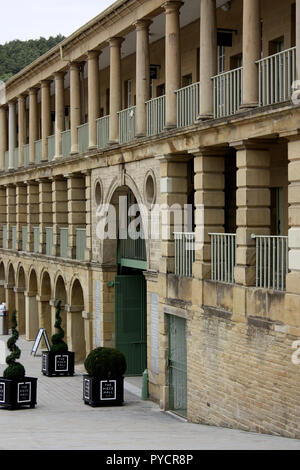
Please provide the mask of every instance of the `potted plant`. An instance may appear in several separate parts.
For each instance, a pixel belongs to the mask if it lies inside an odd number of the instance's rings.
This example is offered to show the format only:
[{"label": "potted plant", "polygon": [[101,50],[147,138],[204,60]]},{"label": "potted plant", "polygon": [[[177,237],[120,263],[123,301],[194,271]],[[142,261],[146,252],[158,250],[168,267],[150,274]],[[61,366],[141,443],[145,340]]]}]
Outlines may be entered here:
[{"label": "potted plant", "polygon": [[124,378],[123,376],[127,368],[126,361],[124,354],[116,349],[102,347],[98,347],[92,351],[87,357],[84,363],[85,368],[88,374],[83,376],[83,399],[85,403],[93,407],[100,406],[122,406],[124,399]]},{"label": "potted plant", "polygon": [[20,359],[21,352],[16,343],[19,337],[19,333],[17,330],[16,309],[12,313],[11,326],[12,335],[7,342],[7,346],[11,354],[7,356],[6,361],[8,367],[4,370],[3,377],[0,378],[0,405],[10,409],[17,409],[26,405],[33,409],[36,405],[37,391],[37,378],[25,377],[25,369],[23,365],[15,360]]},{"label": "potted plant", "polygon": [[61,326],[62,320],[60,315],[61,309],[61,301],[58,301],[56,307],[56,321],[54,325],[58,332],[52,336],[52,344],[49,351],[42,351],[42,373],[47,376],[68,376],[66,375],[74,376],[74,364],[75,356],[74,352],[68,351],[68,347],[67,343],[63,340],[64,336],[64,331]]}]

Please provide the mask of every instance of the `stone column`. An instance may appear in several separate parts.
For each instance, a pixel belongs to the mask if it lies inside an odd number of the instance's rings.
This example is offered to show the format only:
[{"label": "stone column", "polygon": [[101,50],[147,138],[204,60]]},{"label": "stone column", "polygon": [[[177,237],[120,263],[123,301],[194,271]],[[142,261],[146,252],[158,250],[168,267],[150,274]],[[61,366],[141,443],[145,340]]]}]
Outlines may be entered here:
[{"label": "stone column", "polygon": [[46,227],[52,227],[52,181],[44,179],[46,180],[39,180],[39,221],[40,235],[39,252],[42,254],[46,254]]},{"label": "stone column", "polygon": [[15,186],[11,184],[6,186],[6,201],[7,219],[6,217],[7,223],[7,240],[8,246],[7,244],[8,249],[12,249],[12,227],[16,225],[16,188]]},{"label": "stone column", "polygon": [[216,0],[201,0],[200,36],[200,110],[199,119],[209,119],[213,117],[213,84],[212,77],[217,74],[217,32],[216,9]]},{"label": "stone column", "polygon": [[86,356],[85,328],[85,321],[82,316],[84,308],[84,306],[74,306],[66,305],[65,307],[67,314],[67,333],[68,331],[67,341],[69,348],[69,350],[75,352],[76,363],[82,361]]},{"label": "stone column", "polygon": [[65,129],[65,108],[64,85],[64,78],[65,72],[57,72],[54,74],[55,82],[55,147],[55,155],[54,160],[58,159],[62,157],[62,133]]},{"label": "stone column", "polygon": [[18,183],[16,187],[16,220],[17,234],[16,236],[17,250],[22,250],[22,227],[27,225],[27,188],[25,184]]},{"label": "stone column", "polygon": [[202,148],[191,152],[194,156],[194,170],[195,174],[194,178],[195,200],[195,262],[193,268],[194,276],[200,279],[210,279],[211,273],[211,240],[209,233],[224,233],[225,180],[224,173],[225,168],[224,155],[225,150],[217,149]]},{"label": "stone column", "polygon": [[23,94],[18,97],[18,120],[19,140],[18,138],[19,144],[19,167],[24,167],[24,146],[26,142],[26,98]]},{"label": "stone column", "polygon": [[8,170],[13,170],[14,168],[14,152],[16,147],[17,141],[16,117],[16,105],[15,101],[10,101],[8,105],[9,105],[9,159]]},{"label": "stone column", "polygon": [[93,149],[97,148],[97,124],[96,120],[100,117],[100,94],[99,71],[99,59],[100,51],[89,51],[88,54],[88,111],[89,133],[89,148]]},{"label": "stone column", "polygon": [[52,256],[61,256],[60,251],[61,242],[60,235],[60,228],[68,228],[68,201],[67,180],[62,177],[58,177],[52,179],[52,193],[53,215],[53,249]]},{"label": "stone column", "polygon": [[110,51],[110,108],[109,131],[109,142],[112,144],[119,142],[119,118],[118,113],[121,109],[122,105],[121,68],[121,45],[123,41],[123,38],[116,37],[109,39]]},{"label": "stone column", "polygon": [[39,226],[39,187],[37,183],[32,181],[27,183],[27,231],[28,229],[27,236],[27,247],[26,252],[34,252],[34,235],[33,228]]},{"label": "stone column", "polygon": [[74,259],[76,258],[76,228],[86,227],[85,213],[86,209],[85,192],[85,179],[80,176],[67,175],[68,193],[68,217],[69,239],[69,258]]},{"label": "stone column", "polygon": [[15,298],[15,304],[17,312],[17,316],[18,330],[20,335],[26,334],[25,333],[26,329],[25,328],[25,303],[24,288],[16,287],[14,288]]},{"label": "stone column", "polygon": [[7,150],[8,139],[7,138],[8,123],[7,118],[7,111],[6,107],[2,106],[0,108],[0,171],[6,170],[5,169],[5,153]]},{"label": "stone column", "polygon": [[148,20],[140,20],[135,24],[136,30],[136,137],[141,137],[146,135],[147,124],[146,107],[146,103],[150,98],[150,64],[149,41],[149,27],[152,21]]},{"label": "stone column", "polygon": [[296,80],[300,80],[300,0],[296,0]]},{"label": "stone column", "polygon": [[[46,331],[47,335],[50,340],[51,336],[52,327],[51,322],[51,308],[49,295],[40,295],[42,296],[37,295],[36,298],[37,305],[38,311],[39,324],[39,328],[44,328]],[[44,348],[45,349],[46,345],[44,338],[43,337],[39,347]]]},{"label": "stone column", "polygon": [[38,124],[38,109],[37,96],[38,90],[35,88],[31,88],[29,91],[29,164],[34,166],[35,162],[35,141],[38,140],[39,135]]},{"label": "stone column", "polygon": [[243,3],[243,87],[242,108],[252,108],[257,106],[259,98],[258,77],[258,66],[255,62],[261,58],[261,39],[260,6],[260,0],[244,0]]},{"label": "stone column", "polygon": [[43,80],[41,83],[41,105],[42,127],[42,161],[48,161],[48,137],[51,133],[51,115],[50,92],[50,88],[51,80]]},{"label": "stone column", "polygon": [[78,127],[81,123],[81,97],[80,74],[80,64],[74,62],[70,64],[70,108],[71,130],[71,154],[75,154],[79,152],[78,141]]},{"label": "stone column", "polygon": [[[6,224],[6,190],[5,186],[1,186],[0,189],[0,226],[2,226]],[[3,230],[4,229],[0,230],[0,247],[3,248]],[[1,295],[1,290],[0,293]],[[0,298],[1,300],[1,296]]]},{"label": "stone column", "polygon": [[241,141],[231,144],[237,151],[236,155],[237,167],[237,221],[236,242],[237,246],[236,261],[236,265],[234,273],[236,283],[246,286],[255,285],[256,273],[256,242],[251,236],[252,234],[261,235],[270,235],[270,157],[268,149],[258,142]]},{"label": "stone column", "polygon": [[84,174],[85,182],[85,210],[86,232],[86,245],[85,260],[90,262],[92,255],[92,207],[91,184],[91,171],[87,170]]},{"label": "stone column", "polygon": [[184,205],[187,204],[187,155],[168,155],[158,157],[160,164],[160,186],[161,222],[161,231],[162,235],[160,273],[174,273],[175,265],[175,255],[174,232],[185,232],[184,226],[185,222],[184,213]]},{"label": "stone column", "polygon": [[36,293],[30,292],[25,292],[25,312],[26,334],[26,341],[34,341],[37,333],[39,329],[38,310],[38,306],[36,298]]},{"label": "stone column", "polygon": [[177,98],[175,92],[177,90],[181,87],[181,58],[180,35],[180,27],[179,10],[183,3],[179,1],[168,1],[163,4],[166,14],[165,46],[165,60],[166,92],[166,128],[173,128],[177,126]]}]

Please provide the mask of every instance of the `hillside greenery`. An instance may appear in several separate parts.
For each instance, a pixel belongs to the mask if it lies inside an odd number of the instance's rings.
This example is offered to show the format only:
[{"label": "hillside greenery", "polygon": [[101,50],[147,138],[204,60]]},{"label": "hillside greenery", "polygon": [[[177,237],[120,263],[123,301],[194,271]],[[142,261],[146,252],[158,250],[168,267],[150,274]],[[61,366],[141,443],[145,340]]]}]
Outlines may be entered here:
[{"label": "hillside greenery", "polygon": [[23,41],[19,40],[15,40],[8,42],[3,45],[0,45],[0,80],[5,81],[7,80],[42,55],[55,46],[65,38],[61,35],[54,37],[49,37],[48,39],[41,37],[39,39]]}]

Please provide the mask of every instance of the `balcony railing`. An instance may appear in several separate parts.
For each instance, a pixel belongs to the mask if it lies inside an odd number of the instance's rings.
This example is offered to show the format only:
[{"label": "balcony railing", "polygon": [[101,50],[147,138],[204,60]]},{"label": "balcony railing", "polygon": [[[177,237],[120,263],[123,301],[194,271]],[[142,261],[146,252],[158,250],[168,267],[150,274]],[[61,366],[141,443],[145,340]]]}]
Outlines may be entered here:
[{"label": "balcony railing", "polygon": [[234,268],[236,261],[236,234],[214,233],[210,233],[211,241],[211,280],[221,282],[234,283]]},{"label": "balcony railing", "polygon": [[29,164],[29,144],[25,145],[24,146],[24,167],[27,167]]},{"label": "balcony railing", "polygon": [[48,256],[52,256],[53,252],[53,227],[46,227],[45,231],[46,233],[46,255]]},{"label": "balcony railing", "polygon": [[127,259],[141,261],[146,261],[146,249],[145,240],[142,238],[133,239],[128,235],[126,239],[119,239],[119,259]]},{"label": "balcony railing", "polygon": [[222,73],[212,78],[213,82],[214,94],[214,117],[219,118],[224,117],[235,114],[240,108],[242,100],[243,67],[241,67],[228,72]]},{"label": "balcony railing", "polygon": [[81,154],[88,150],[89,144],[89,125],[90,124],[86,123],[78,127],[78,135],[79,153]]},{"label": "balcony railing", "polygon": [[33,245],[34,253],[39,253],[39,249],[40,235],[40,231],[39,227],[33,227],[33,237],[34,241]]},{"label": "balcony railing", "polygon": [[22,251],[26,252],[27,250],[27,244],[28,234],[28,230],[27,226],[22,226]]},{"label": "balcony railing", "polygon": [[76,260],[80,261],[84,261],[85,259],[86,239],[86,229],[82,229],[78,228],[77,230],[76,228]]},{"label": "balcony railing", "polygon": [[253,234],[252,237],[256,239],[256,286],[262,288],[278,290],[285,290],[286,286],[286,275],[288,272],[288,236],[258,236]]},{"label": "balcony railing", "polygon": [[42,158],[42,140],[37,140],[39,141],[35,141],[35,161],[37,164],[41,162]]},{"label": "balcony railing", "polygon": [[193,277],[193,263],[195,259],[195,234],[191,232],[174,232],[175,248],[175,274],[179,276],[189,277]]},{"label": "balcony railing", "polygon": [[69,235],[68,228],[62,227],[64,228],[60,228],[60,257],[64,258],[68,258],[68,245],[69,247],[68,239]]},{"label": "balcony railing", "polygon": [[7,171],[9,167],[9,151],[6,151],[5,154],[5,170]]},{"label": "balcony railing", "polygon": [[71,131],[69,130],[65,130],[67,131],[63,131],[61,135],[62,137],[62,153],[63,157],[67,157],[70,153],[71,149]]},{"label": "balcony railing", "polygon": [[136,121],[136,106],[134,106],[123,110],[118,113],[119,117],[119,143],[121,144],[129,142],[134,139],[135,135]]},{"label": "balcony railing", "polygon": [[15,148],[14,151],[14,160],[13,165],[14,163],[14,169],[17,170],[19,165],[19,148]]},{"label": "balcony railing", "polygon": [[291,85],[296,79],[296,48],[294,47],[262,59],[257,62],[259,66],[259,102],[260,106],[264,106],[283,102],[289,100],[291,96]]},{"label": "balcony railing", "polygon": [[2,232],[2,245],[3,249],[7,249],[8,248],[7,243],[7,225],[3,225]]},{"label": "balcony railing", "polygon": [[109,115],[107,115],[97,120],[97,144],[98,148],[105,148],[107,145],[109,141]]},{"label": "balcony railing", "polygon": [[55,155],[55,135],[53,135],[48,137],[48,161],[52,161]]},{"label": "balcony railing", "polygon": [[200,106],[200,83],[198,82],[182,88],[176,92],[177,98],[177,127],[179,128],[191,125],[193,125],[199,114]]},{"label": "balcony railing", "polygon": [[11,248],[16,251],[17,249],[17,228],[16,226],[12,226],[11,228],[12,234],[12,243]]},{"label": "balcony railing", "polygon": [[147,136],[153,136],[163,132],[165,127],[166,119],[165,103],[166,99],[165,95],[152,99],[146,102],[147,122]]}]

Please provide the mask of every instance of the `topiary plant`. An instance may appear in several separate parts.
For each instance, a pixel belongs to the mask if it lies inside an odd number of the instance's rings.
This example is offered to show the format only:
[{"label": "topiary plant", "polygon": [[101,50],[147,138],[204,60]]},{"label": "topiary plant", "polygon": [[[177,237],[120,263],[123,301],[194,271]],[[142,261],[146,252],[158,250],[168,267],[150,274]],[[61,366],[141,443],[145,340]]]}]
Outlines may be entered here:
[{"label": "topiary plant", "polygon": [[98,347],[89,354],[85,360],[84,365],[86,370],[89,375],[98,378],[106,380],[107,379],[115,379],[121,377],[125,373],[127,366],[125,357],[123,353],[116,349],[102,347]]},{"label": "topiary plant", "polygon": [[61,301],[58,301],[56,307],[56,321],[54,326],[58,331],[58,333],[57,333],[52,336],[52,340],[51,351],[57,354],[62,354],[68,352],[68,347],[67,343],[63,340],[64,336],[64,331],[61,327],[62,319],[60,315],[61,309]]},{"label": "topiary plant", "polygon": [[19,337],[19,333],[16,328],[17,326],[16,314],[16,310],[14,310],[12,316],[11,322],[12,336],[8,339],[7,344],[8,348],[12,353],[6,358],[6,362],[8,366],[4,371],[3,376],[7,379],[12,379],[19,380],[25,378],[25,370],[24,366],[20,363],[15,360],[20,358],[21,352],[16,343]]}]

